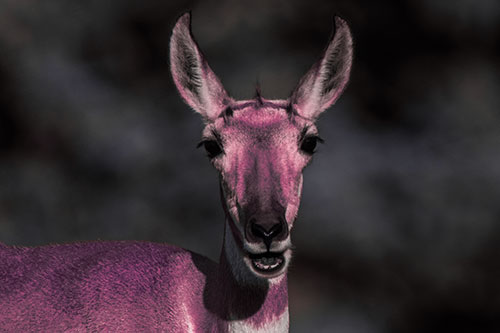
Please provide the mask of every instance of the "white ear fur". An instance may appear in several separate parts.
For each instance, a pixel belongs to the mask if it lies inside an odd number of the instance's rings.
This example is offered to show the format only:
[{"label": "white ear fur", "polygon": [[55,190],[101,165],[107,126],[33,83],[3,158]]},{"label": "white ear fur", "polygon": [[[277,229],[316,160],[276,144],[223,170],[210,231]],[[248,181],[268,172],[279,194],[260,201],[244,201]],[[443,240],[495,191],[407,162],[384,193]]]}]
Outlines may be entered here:
[{"label": "white ear fur", "polygon": [[206,121],[214,121],[225,108],[229,101],[229,97],[218,78],[209,67],[197,45],[191,32],[191,13],[184,13],[177,21],[173,30],[170,42],[170,57],[171,71],[174,82],[179,92],[188,105],[203,116]]},{"label": "white ear fur", "polygon": [[347,23],[339,17],[335,17],[335,33],[332,39],[328,45],[321,59],[315,64],[312,67],[300,81],[292,94],[290,99],[292,106],[298,114],[308,119],[315,120],[320,114],[334,103],[342,93],[348,82],[351,68],[353,51],[352,44],[352,37]]}]

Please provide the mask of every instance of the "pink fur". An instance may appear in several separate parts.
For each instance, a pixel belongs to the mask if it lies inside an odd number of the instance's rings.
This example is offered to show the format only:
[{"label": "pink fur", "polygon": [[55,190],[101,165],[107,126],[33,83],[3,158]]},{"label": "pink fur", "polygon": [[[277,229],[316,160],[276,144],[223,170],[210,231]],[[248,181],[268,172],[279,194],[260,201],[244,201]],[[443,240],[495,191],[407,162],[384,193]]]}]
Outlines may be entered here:
[{"label": "pink fur", "polygon": [[29,248],[0,245],[0,330],[12,332],[43,331],[109,331],[132,332],[152,331],[185,332],[272,331],[287,331],[288,327],[287,269],[292,253],[290,235],[300,202],[303,170],[311,160],[313,152],[303,146],[306,139],[316,140],[318,134],[314,122],[319,114],[335,102],[347,83],[352,57],[352,42],[347,24],[341,19],[336,19],[336,33],[321,59],[304,77],[289,100],[267,100],[258,95],[255,100],[235,101],[230,98],[204,59],[190,31],[190,13],[179,17],[172,34],[170,59],[173,79],[181,95],[187,103],[203,116],[206,124],[202,137],[208,152],[212,149],[211,163],[219,171],[222,202],[226,217],[224,243],[218,264],[200,255],[166,244],[128,241],[118,242],[86,242]]},{"label": "pink fur", "polygon": [[270,288],[263,304],[254,305],[251,298],[259,297],[259,293],[238,286],[225,266],[218,270],[217,264],[202,256],[170,245],[144,242],[125,241],[121,242],[88,242],[28,248],[0,246],[0,255],[2,262],[0,269],[0,329],[11,332],[46,331],[122,331],[126,332],[153,331],[187,332],[186,316],[190,318],[190,323],[200,331],[224,331],[227,327],[230,305],[242,317],[248,316],[247,308],[259,308],[251,320],[263,322],[270,308],[279,315],[284,310],[286,302],[286,280],[281,284]]}]

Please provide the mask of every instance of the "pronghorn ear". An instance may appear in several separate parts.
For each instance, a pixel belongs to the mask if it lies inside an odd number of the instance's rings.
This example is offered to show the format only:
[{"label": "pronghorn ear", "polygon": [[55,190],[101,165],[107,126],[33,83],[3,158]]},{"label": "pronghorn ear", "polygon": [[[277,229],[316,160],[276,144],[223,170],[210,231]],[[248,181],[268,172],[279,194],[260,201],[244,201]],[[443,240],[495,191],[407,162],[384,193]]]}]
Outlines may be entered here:
[{"label": "pronghorn ear", "polygon": [[208,65],[197,45],[193,37],[191,30],[191,13],[184,13],[177,21],[173,30],[170,42],[170,57],[171,71],[175,85],[183,98],[192,108],[203,116],[206,121],[213,121],[224,110],[229,98],[221,83]]},{"label": "pronghorn ear", "polygon": [[353,50],[351,33],[347,24],[343,19],[335,16],[335,32],[322,57],[307,73],[300,81],[291,96],[291,101],[292,105],[299,114],[305,117],[313,120],[317,118],[319,114],[332,105],[338,98],[347,84],[349,78],[352,61]]}]

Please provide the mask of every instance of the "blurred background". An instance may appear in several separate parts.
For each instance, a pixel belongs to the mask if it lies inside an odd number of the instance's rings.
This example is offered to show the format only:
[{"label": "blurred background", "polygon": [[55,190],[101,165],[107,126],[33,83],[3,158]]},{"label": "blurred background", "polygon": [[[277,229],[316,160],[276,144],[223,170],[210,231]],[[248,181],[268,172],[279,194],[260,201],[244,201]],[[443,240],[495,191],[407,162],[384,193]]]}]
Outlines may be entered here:
[{"label": "blurred background", "polygon": [[64,1],[0,0],[0,241],[8,244],[33,245],[81,240],[110,239],[137,239],[172,243],[218,259],[222,239],[223,213],[219,200],[217,177],[203,151],[195,149],[202,127],[201,119],[181,101],[170,77],[167,59],[169,34],[176,18],[186,10],[193,10],[193,31],[210,64],[234,98],[250,99],[259,80],[265,98],[286,98],[302,75],[318,59],[331,34],[334,13],[349,21],[355,39],[355,59],[350,84],[339,102],[319,119],[319,128],[324,141],[311,166],[306,169],[302,205],[293,235],[296,253],[289,275],[291,332],[499,332],[500,322],[500,2],[493,0],[320,1],[316,0],[193,1],[113,0]]}]

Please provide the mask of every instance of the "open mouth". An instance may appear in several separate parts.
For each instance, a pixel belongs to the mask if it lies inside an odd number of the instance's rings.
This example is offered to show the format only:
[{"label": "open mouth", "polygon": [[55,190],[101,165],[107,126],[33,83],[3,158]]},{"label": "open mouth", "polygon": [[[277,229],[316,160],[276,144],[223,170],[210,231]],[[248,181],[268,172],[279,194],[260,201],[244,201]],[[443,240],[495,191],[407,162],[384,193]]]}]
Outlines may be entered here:
[{"label": "open mouth", "polygon": [[284,259],[283,253],[266,252],[261,254],[249,254],[249,257],[252,263],[253,268],[259,273],[268,274],[276,272],[280,270],[283,266],[285,262],[285,257]]}]

